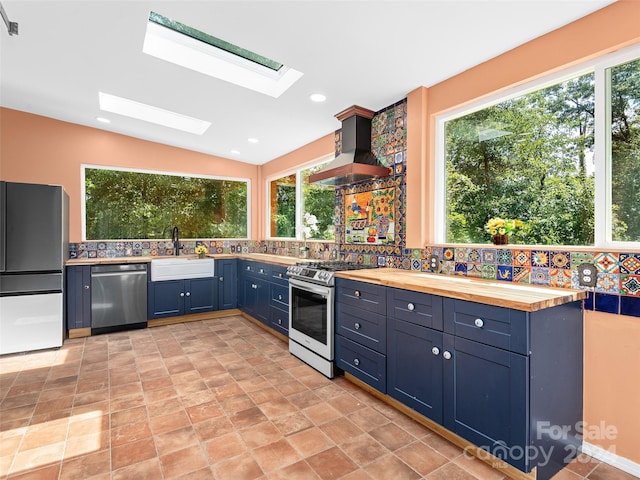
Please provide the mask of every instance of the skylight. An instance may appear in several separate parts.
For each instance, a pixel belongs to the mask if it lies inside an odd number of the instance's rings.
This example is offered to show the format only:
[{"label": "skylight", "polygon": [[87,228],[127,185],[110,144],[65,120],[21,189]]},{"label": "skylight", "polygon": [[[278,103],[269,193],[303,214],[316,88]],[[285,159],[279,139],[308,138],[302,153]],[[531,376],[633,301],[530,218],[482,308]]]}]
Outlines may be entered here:
[{"label": "skylight", "polygon": [[143,47],[143,52],[152,56],[249,89],[277,98],[299,79],[304,74],[278,62],[158,14],[150,11]]},{"label": "skylight", "polygon": [[99,92],[99,104],[101,110],[110,112],[141,120],[179,130],[194,134],[201,135],[210,127],[211,123],[209,122],[156,107],[113,95]]}]

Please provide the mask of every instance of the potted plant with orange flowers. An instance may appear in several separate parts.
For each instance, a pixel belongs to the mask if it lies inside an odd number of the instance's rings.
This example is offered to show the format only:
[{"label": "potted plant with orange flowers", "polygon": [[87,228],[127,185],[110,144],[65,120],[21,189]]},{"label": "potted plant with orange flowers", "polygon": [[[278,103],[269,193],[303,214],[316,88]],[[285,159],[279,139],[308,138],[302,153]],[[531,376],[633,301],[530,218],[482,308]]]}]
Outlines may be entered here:
[{"label": "potted plant with orange flowers", "polygon": [[514,234],[518,229],[523,227],[524,223],[520,220],[516,219],[505,219],[498,217],[493,217],[485,225],[485,229],[492,237],[493,244],[498,245],[505,245],[509,243],[509,235]]}]

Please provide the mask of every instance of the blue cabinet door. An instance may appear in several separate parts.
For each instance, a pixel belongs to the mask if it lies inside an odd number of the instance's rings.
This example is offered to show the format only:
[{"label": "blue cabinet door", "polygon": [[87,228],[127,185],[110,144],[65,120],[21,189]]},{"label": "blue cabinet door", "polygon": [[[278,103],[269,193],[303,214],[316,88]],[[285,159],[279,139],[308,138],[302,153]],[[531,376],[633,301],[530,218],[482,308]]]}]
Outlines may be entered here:
[{"label": "blue cabinet door", "polygon": [[529,442],[529,357],[451,335],[444,334],[444,426],[450,430],[525,472],[530,471],[530,462],[526,455]]},{"label": "blue cabinet door", "polygon": [[237,307],[238,291],[237,283],[238,271],[238,263],[237,259],[216,260],[216,269],[218,280],[218,309],[222,310],[227,309],[232,309]]},{"label": "blue cabinet door", "polygon": [[442,424],[443,406],[443,371],[442,366],[443,334],[438,331],[391,317],[387,321],[387,390],[389,395],[422,414],[437,422]]},{"label": "blue cabinet door", "polygon": [[148,282],[148,315],[149,319],[162,318],[176,316],[184,314],[184,280],[166,280],[168,281],[152,282]]},{"label": "blue cabinet door", "polygon": [[185,298],[185,306],[184,310],[185,314],[199,313],[212,311],[216,309],[217,305],[217,282],[212,276],[211,278],[201,278],[185,280],[184,288]]},{"label": "blue cabinet door", "polygon": [[66,267],[66,291],[65,289],[66,301],[67,329],[87,328],[91,327],[91,284],[90,265],[80,265]]}]

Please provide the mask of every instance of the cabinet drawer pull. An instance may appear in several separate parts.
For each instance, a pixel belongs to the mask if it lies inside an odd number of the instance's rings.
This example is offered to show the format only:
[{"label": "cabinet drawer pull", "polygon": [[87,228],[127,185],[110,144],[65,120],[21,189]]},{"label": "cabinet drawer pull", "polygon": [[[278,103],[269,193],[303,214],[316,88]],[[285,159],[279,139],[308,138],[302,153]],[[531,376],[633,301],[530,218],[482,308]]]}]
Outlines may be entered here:
[{"label": "cabinet drawer pull", "polygon": [[186,296],[189,297],[190,296],[190,292],[186,292]]},{"label": "cabinet drawer pull", "polygon": [[361,296],[361,292],[357,290],[356,289],[354,293],[355,297],[359,297]]},{"label": "cabinet drawer pull", "polygon": [[281,325],[282,325],[282,319],[278,319],[278,324]]},{"label": "cabinet drawer pull", "polygon": [[263,274],[264,273],[264,269],[262,268],[260,268],[259,271],[259,273]]},{"label": "cabinet drawer pull", "polygon": [[91,289],[90,288],[90,285],[84,285],[84,289],[87,290]]},{"label": "cabinet drawer pull", "polygon": [[414,311],[415,307],[416,306],[412,303],[408,303],[407,308],[410,311]]},{"label": "cabinet drawer pull", "polygon": [[434,346],[431,350],[433,354],[437,356],[438,354],[439,356],[440,351],[438,347]]},{"label": "cabinet drawer pull", "polygon": [[448,351],[444,351],[443,355],[444,359],[448,360],[452,358],[452,354]]},{"label": "cabinet drawer pull", "polygon": [[257,285],[256,284],[252,284],[251,287],[253,289],[257,289]]},{"label": "cabinet drawer pull", "polygon": [[282,273],[278,273],[278,277],[281,278],[283,278],[283,274]]},{"label": "cabinet drawer pull", "polygon": [[283,298],[282,294],[279,294],[278,296],[278,300],[282,300]]},{"label": "cabinet drawer pull", "polygon": [[184,292],[181,292],[180,295],[180,297],[184,297],[185,296]]},{"label": "cabinet drawer pull", "polygon": [[476,318],[474,322],[475,326],[480,328],[484,326],[484,321],[480,318]]},{"label": "cabinet drawer pull", "polygon": [[353,363],[356,367],[357,366],[360,364],[360,360],[357,358],[356,357],[353,361]]},{"label": "cabinet drawer pull", "polygon": [[251,271],[251,266],[246,266],[246,270],[249,271]]},{"label": "cabinet drawer pull", "polygon": [[223,277],[219,277],[219,281],[222,282],[224,281]]},{"label": "cabinet drawer pull", "polygon": [[356,322],[354,325],[354,327],[357,331],[358,330],[362,327],[361,326],[360,324]]}]

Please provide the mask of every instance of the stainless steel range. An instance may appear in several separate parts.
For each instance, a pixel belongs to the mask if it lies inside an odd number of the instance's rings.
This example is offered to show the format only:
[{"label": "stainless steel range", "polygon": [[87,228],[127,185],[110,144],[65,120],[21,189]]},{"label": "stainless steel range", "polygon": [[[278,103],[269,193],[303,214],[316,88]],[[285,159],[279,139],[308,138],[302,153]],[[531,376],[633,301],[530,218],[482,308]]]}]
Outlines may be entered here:
[{"label": "stainless steel range", "polygon": [[363,265],[351,262],[338,261],[328,262],[304,262],[288,267],[290,300],[289,313],[289,352],[296,356],[328,377],[333,379],[334,373],[334,298],[335,272],[340,271],[368,268],[376,268],[376,265]]}]

